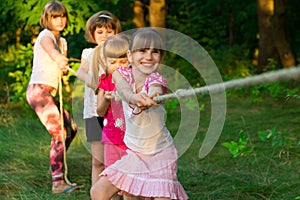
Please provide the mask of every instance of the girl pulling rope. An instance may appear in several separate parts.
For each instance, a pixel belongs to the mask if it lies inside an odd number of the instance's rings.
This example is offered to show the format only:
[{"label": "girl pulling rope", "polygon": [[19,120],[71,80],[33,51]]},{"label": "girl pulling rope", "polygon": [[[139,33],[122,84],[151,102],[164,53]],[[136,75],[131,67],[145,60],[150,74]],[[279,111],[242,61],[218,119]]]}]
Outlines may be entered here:
[{"label": "girl pulling rope", "polygon": [[[67,52],[67,44],[65,39],[60,37],[60,33],[67,26],[68,20],[68,16],[66,8],[58,1],[46,3],[40,19],[40,24],[44,29],[39,35],[34,46],[33,68],[26,94],[28,103],[36,113],[42,123],[52,137],[50,152],[50,165],[52,177],[52,193],[64,193],[71,192],[80,187],[75,184],[71,184],[67,177],[66,152],[76,134],[77,130],[76,124],[74,123],[69,114],[62,106],[62,94],[61,75],[67,73],[68,59],[66,58]],[[60,102],[55,99],[56,92],[59,88]]]}]

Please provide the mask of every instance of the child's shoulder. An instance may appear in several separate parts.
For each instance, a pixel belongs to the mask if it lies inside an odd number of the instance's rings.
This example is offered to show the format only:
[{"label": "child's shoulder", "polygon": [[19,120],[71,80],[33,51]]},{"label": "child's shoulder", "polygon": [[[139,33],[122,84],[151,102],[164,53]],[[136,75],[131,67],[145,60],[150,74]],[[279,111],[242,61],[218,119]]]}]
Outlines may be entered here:
[{"label": "child's shoulder", "polygon": [[43,29],[39,34],[38,36],[40,37],[49,36],[50,36],[50,37],[55,39],[54,35],[53,34],[50,30],[46,29]]},{"label": "child's shoulder", "polygon": [[164,76],[158,72],[154,72],[150,74],[149,74],[146,79],[147,80],[150,82],[152,81],[159,80],[161,82],[166,82],[166,80]]},{"label": "child's shoulder", "polygon": [[123,77],[128,83],[132,84],[134,81],[133,77],[132,68],[128,67],[119,67],[117,70]]},{"label": "child's shoulder", "polygon": [[110,84],[111,86],[112,80],[112,74],[105,75],[107,74],[104,73],[100,75],[99,78],[99,83],[98,87],[106,90],[109,89]]},{"label": "child's shoulder", "polygon": [[86,48],[82,50],[82,53],[92,53],[94,49],[95,48]]},{"label": "child's shoulder", "polygon": [[121,73],[121,74],[125,73],[123,74],[132,73],[132,68],[128,67],[118,67],[117,71]]},{"label": "child's shoulder", "polygon": [[36,40],[36,44],[39,44],[42,39],[46,37],[50,37],[53,41],[54,42],[56,43],[56,41],[55,37],[51,31],[47,29],[43,29],[39,34]]},{"label": "child's shoulder", "polygon": [[162,86],[165,94],[166,92],[167,85],[166,81],[167,82],[164,76],[158,72],[152,72],[154,73],[149,74],[146,79],[145,82],[145,86],[147,91],[148,91],[149,87],[154,84],[158,84]]},{"label": "child's shoulder", "polygon": [[94,48],[86,48],[84,49],[83,49],[81,57],[81,59],[85,59],[89,57],[89,55],[93,52]]}]

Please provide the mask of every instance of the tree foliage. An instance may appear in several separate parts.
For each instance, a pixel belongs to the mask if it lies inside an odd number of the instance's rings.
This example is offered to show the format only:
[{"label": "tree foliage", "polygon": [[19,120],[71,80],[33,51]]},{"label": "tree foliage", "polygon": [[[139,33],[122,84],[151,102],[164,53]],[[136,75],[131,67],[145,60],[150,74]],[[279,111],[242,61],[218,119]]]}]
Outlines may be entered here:
[{"label": "tree foliage", "polygon": [[[190,36],[206,49],[217,65],[223,77],[228,79],[256,74],[256,70],[258,42],[259,37],[258,32],[257,5],[256,1],[250,0],[238,1],[240,0],[203,0],[199,1],[189,0],[165,0],[166,18],[166,28],[172,29]],[[0,84],[6,87],[1,87],[3,91],[1,95],[14,95],[18,91],[15,84],[17,73],[22,72],[26,79],[25,73],[31,69],[30,56],[24,57],[24,51],[28,51],[28,56],[31,50],[29,46],[33,46],[34,39],[40,31],[39,20],[42,10],[48,0],[24,0],[20,1],[6,0],[2,0],[0,8],[0,21],[2,25],[0,28],[0,47],[2,55],[0,59],[0,71],[2,72]],[[134,17],[134,6],[135,0],[89,0],[85,1],[65,0],[61,0],[68,10],[70,24],[62,35],[67,38],[69,48],[68,57],[80,58],[82,49],[91,46],[85,40],[83,35],[86,21],[91,15],[100,10],[107,10],[112,12],[120,19],[123,30],[127,30],[135,28]],[[292,51],[298,61],[300,43],[298,26],[300,22],[300,17],[297,13],[300,7],[297,0],[288,0],[285,5],[285,31],[287,39],[290,43]],[[199,83],[197,74],[191,71],[189,63],[182,62],[182,63],[177,62],[177,56],[171,58],[167,62],[172,64],[173,68],[178,68],[195,84]],[[143,4],[145,25],[149,25],[149,11],[151,0],[139,0]],[[273,69],[279,68],[280,64],[270,61]],[[26,90],[26,86],[19,82],[19,87],[23,86]],[[6,96],[2,99],[7,99]]]}]

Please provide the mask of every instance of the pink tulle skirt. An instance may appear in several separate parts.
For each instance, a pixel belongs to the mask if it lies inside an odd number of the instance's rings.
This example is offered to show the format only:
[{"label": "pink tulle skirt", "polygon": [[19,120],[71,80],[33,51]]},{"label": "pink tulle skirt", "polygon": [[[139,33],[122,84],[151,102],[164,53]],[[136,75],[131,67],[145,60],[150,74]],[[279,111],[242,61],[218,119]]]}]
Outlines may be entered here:
[{"label": "pink tulle skirt", "polygon": [[160,197],[182,200],[188,199],[183,187],[178,181],[177,176],[177,158],[178,160],[177,152],[174,146],[172,146],[154,155],[144,155],[127,149],[127,154],[103,171],[99,176],[106,176],[111,183],[121,190],[120,194],[132,195],[145,198]]}]

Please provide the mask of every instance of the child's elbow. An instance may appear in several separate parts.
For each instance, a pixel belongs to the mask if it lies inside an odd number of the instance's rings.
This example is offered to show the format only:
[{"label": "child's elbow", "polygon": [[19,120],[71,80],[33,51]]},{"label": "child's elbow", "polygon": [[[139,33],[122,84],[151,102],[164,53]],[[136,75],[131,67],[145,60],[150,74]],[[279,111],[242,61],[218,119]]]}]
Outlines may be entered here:
[{"label": "child's elbow", "polygon": [[104,117],[105,113],[101,111],[103,110],[99,108],[97,108],[97,113],[99,117]]}]

